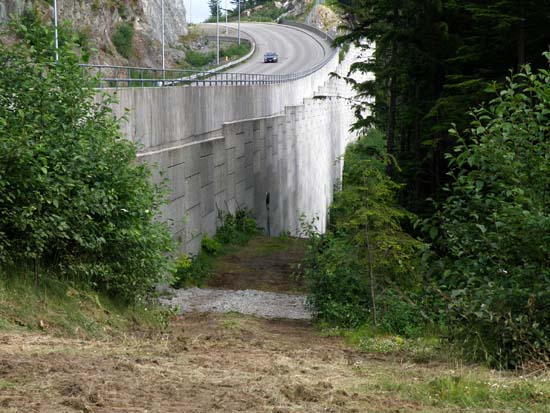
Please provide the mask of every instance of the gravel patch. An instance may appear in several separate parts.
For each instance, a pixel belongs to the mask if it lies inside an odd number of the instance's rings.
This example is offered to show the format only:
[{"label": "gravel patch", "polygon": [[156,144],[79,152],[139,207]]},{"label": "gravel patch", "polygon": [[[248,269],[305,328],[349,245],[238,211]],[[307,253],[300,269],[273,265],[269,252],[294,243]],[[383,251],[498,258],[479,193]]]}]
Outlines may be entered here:
[{"label": "gravel patch", "polygon": [[277,318],[307,320],[311,319],[311,314],[306,305],[306,295],[293,295],[267,292],[255,290],[229,290],[190,288],[169,291],[174,295],[170,298],[161,298],[160,302],[164,305],[178,307],[180,314],[191,312],[216,312],[221,313],[236,312],[270,319]]}]

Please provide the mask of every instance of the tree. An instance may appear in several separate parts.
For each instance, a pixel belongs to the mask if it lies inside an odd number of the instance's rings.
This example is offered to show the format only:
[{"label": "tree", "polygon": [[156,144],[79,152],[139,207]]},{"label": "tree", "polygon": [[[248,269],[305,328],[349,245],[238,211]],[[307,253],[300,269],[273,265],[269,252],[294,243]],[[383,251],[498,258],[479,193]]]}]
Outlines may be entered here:
[{"label": "tree", "polygon": [[55,61],[51,28],[42,24],[39,17],[30,12],[21,23],[13,26],[20,40],[11,46],[0,45],[0,194],[0,266],[32,266],[38,276],[42,267],[62,278],[86,282],[97,288],[130,300],[140,299],[157,283],[165,277],[169,268],[168,254],[173,248],[167,227],[155,220],[162,200],[163,188],[151,184],[149,167],[136,161],[136,146],[122,137],[119,130],[120,119],[115,118],[110,108],[112,97],[103,94],[98,104],[95,83],[80,66],[75,44],[63,30],[59,61]]},{"label": "tree", "polygon": [[500,1],[480,0],[463,1],[453,0],[356,0],[348,10],[350,29],[348,34],[338,39],[338,43],[354,42],[358,44],[365,38],[375,49],[374,60],[357,62],[352,66],[353,70],[374,72],[376,80],[356,85],[358,92],[374,96],[373,115],[366,119],[358,118],[357,127],[363,127],[372,124],[386,133],[388,152],[397,159],[402,171],[393,177],[406,184],[400,196],[401,204],[416,212],[427,215],[431,213],[431,204],[425,201],[427,197],[444,198],[441,190],[447,181],[448,164],[444,156],[456,143],[456,138],[448,133],[449,125],[455,122],[460,130],[468,125],[464,115],[468,110],[491,97],[487,90],[492,82],[503,82],[510,68],[516,68],[523,62],[530,62],[535,67],[544,67],[546,63],[541,57],[541,52],[547,49],[550,36],[550,3],[542,0]]},{"label": "tree", "polygon": [[210,12],[210,18],[212,19],[216,19],[218,12],[220,11],[219,8],[221,8],[221,0],[208,0],[208,5]]}]

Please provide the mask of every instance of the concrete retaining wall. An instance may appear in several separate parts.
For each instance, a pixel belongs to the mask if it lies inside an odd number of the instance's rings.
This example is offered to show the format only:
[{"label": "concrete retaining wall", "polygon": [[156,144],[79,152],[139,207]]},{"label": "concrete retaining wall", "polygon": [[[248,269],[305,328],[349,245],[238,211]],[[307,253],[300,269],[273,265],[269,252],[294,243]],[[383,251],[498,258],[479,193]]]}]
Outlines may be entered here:
[{"label": "concrete retaining wall", "polygon": [[[238,208],[249,208],[264,228],[267,224],[265,197],[269,191],[271,202],[271,234],[277,234],[283,231],[298,232],[300,214],[320,217],[319,229],[324,230],[327,210],[332,199],[333,185],[341,176],[341,164],[339,158],[348,142],[355,137],[347,131],[353,120],[353,112],[349,102],[352,92],[343,81],[335,79],[329,80],[328,72],[339,68],[336,56],[326,67],[306,78],[286,84],[246,86],[222,86],[120,89],[111,91],[119,96],[120,104],[114,109],[121,114],[125,107],[130,109],[130,117],[123,131],[128,138],[143,145],[139,158],[157,167],[157,179],[161,179],[160,172],[166,177],[172,190],[170,202],[162,211],[162,219],[170,223],[174,236],[182,242],[182,250],[194,253],[198,251],[203,233],[214,234],[220,211],[233,212]],[[323,91],[324,99],[313,98],[319,91]]]}]

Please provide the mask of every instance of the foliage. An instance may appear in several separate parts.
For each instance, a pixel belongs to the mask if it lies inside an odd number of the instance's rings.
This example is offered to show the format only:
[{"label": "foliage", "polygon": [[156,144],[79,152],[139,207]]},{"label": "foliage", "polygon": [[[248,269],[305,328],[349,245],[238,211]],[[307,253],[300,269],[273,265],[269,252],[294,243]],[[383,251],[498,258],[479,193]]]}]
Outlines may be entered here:
[{"label": "foliage", "polygon": [[493,82],[503,83],[510,68],[518,68],[527,61],[535,67],[545,67],[546,63],[540,54],[548,48],[550,33],[550,3],[545,0],[498,1],[458,0],[415,1],[411,0],[354,0],[348,10],[350,29],[346,35],[337,39],[338,43],[356,43],[359,47],[370,50],[364,56],[372,54],[372,58],[362,58],[352,66],[353,71],[374,73],[374,79],[355,83],[357,92],[366,96],[371,111],[358,113],[356,127],[361,128],[374,125],[386,133],[388,152],[396,158],[401,169],[390,172],[394,178],[405,184],[400,194],[400,203],[413,212],[428,216],[433,212],[431,202],[425,201],[428,197],[442,199],[446,195],[441,191],[448,179],[448,164],[444,156],[456,143],[456,138],[448,133],[449,125],[454,122],[459,129],[466,128],[468,121],[464,114],[472,107],[491,97],[486,88]]},{"label": "foliage", "polygon": [[78,65],[78,56],[72,51],[77,47],[67,41],[61,43],[58,63],[51,45],[53,31],[36,20],[31,24],[15,26],[21,41],[9,47],[0,44],[0,59],[3,63],[0,69],[0,266],[32,262],[37,277],[40,267],[55,268],[58,276],[71,280],[81,280],[96,288],[129,300],[138,300],[166,275],[169,266],[166,254],[171,251],[172,244],[167,227],[155,221],[162,198],[162,188],[151,184],[148,166],[136,162],[136,146],[122,138],[119,129],[120,119],[115,118],[110,108],[113,98],[104,94],[97,101],[94,83]]},{"label": "foliage", "polygon": [[442,257],[435,262],[434,274],[438,277],[438,293],[446,298],[454,339],[462,340],[464,349],[472,356],[483,357],[492,364],[503,367],[518,367],[532,360],[548,364],[550,359],[550,204],[550,73],[547,69],[534,72],[527,65],[520,73],[509,78],[505,87],[494,89],[498,96],[486,107],[482,106],[470,112],[473,118],[470,128],[460,135],[455,129],[451,131],[459,143],[452,154],[447,155],[453,168],[453,181],[447,189],[449,195],[432,221],[425,221],[426,227],[435,239],[435,244]]},{"label": "foliage", "polygon": [[218,219],[222,224],[217,230],[215,238],[224,244],[237,243],[243,244],[249,240],[251,236],[260,233],[256,222],[249,210],[243,209],[238,209],[234,215],[220,212]]},{"label": "foliage", "polygon": [[223,14],[221,0],[208,0],[208,6],[210,13],[210,19],[215,19],[213,20],[215,23],[217,15],[219,14],[220,18]]},{"label": "foliage", "polygon": [[113,44],[114,44],[119,54],[128,59],[133,55],[133,46],[134,28],[132,22],[124,22],[117,25],[112,37]]},{"label": "foliage", "polygon": [[215,62],[216,58],[216,52],[212,51],[205,53],[192,50],[186,51],[185,61],[191,66],[198,68],[202,68],[207,66]]},{"label": "foliage", "polygon": [[38,284],[31,269],[20,266],[0,271],[0,330],[24,329],[29,330],[40,330],[52,334],[86,338],[101,338],[122,336],[136,329],[165,330],[172,311],[149,301],[141,302],[128,306],[100,292],[94,291],[86,285],[60,280],[58,274],[42,269]]},{"label": "foliage", "polygon": [[[192,50],[187,50],[183,66],[186,67],[191,67],[197,69],[203,69],[216,64],[216,51],[203,52]],[[220,58],[226,58],[230,60],[235,60],[247,54],[250,50],[250,43],[246,42],[242,42],[241,45],[235,44],[225,47],[220,47]]]},{"label": "foliage", "polygon": [[204,234],[201,243],[201,251],[195,256],[184,254],[177,260],[172,286],[177,287],[184,287],[194,285],[202,285],[208,277],[211,264],[211,258],[224,254],[232,245],[239,244],[244,244],[254,236],[259,233],[256,222],[248,210],[244,209],[239,209],[233,214],[220,212],[218,217],[220,225],[218,228],[215,236],[211,238]]},{"label": "foliage", "polygon": [[[319,319],[344,326],[356,326],[369,319],[395,332],[406,334],[414,332],[410,321],[417,325],[423,324],[407,313],[417,311],[411,299],[399,307],[403,317],[388,321],[393,300],[399,301],[403,300],[401,289],[396,289],[397,285],[410,291],[421,288],[421,281],[415,263],[415,258],[423,245],[408,235],[401,228],[401,224],[413,217],[398,206],[395,197],[398,186],[384,173],[388,160],[384,155],[380,135],[375,130],[347,149],[345,159],[343,189],[337,193],[330,211],[330,224],[328,233],[322,236],[316,233],[312,222],[304,226],[304,231],[311,239],[306,274],[310,292],[309,300]],[[382,311],[378,320],[375,312],[377,304]]]},{"label": "foliage", "polygon": [[206,234],[204,234],[201,243],[201,250],[210,255],[215,256],[219,255],[222,249],[222,245],[217,239],[208,237]]},{"label": "foliage", "polygon": [[244,21],[269,22],[275,21],[285,12],[285,8],[277,8],[274,3],[265,3],[256,9],[252,10],[249,16],[241,16],[241,20]]}]

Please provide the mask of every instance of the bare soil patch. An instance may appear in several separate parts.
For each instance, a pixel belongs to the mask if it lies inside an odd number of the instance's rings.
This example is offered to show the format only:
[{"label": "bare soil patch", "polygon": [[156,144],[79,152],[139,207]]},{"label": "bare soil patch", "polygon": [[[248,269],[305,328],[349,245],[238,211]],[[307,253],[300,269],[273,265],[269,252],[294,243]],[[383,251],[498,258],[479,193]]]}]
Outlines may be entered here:
[{"label": "bare soil patch", "polygon": [[[210,411],[287,412],[301,411],[358,412],[368,411],[373,401],[357,391],[365,377],[356,364],[369,362],[364,356],[346,347],[339,339],[318,337],[308,323],[282,320],[272,321],[232,314],[227,315],[195,314],[176,319],[169,333],[152,337],[129,337],[123,340],[103,341],[64,339],[35,334],[1,335],[2,351],[0,355],[0,410],[8,412],[32,411],[49,412],[206,412]],[[392,396],[391,406],[399,402]]]},{"label": "bare soil patch", "polygon": [[208,288],[213,288],[233,290],[244,290],[248,289],[284,293],[305,293],[304,283],[294,275],[298,264],[303,257],[306,248],[305,240],[288,237],[280,238],[272,238],[260,236],[251,240],[244,246],[233,253],[219,258],[214,265],[211,277],[207,283]]},{"label": "bare soil patch", "polygon": [[[550,411],[546,409],[548,374],[531,380],[509,373],[496,372],[480,367],[465,365],[455,360],[396,351],[364,353],[346,344],[342,338],[324,336],[305,320],[267,319],[234,313],[188,313],[174,318],[163,333],[151,329],[97,339],[55,337],[45,331],[41,333],[0,332],[0,412],[179,412],[265,412],[280,413],[303,412],[443,412]],[[302,286],[295,284],[294,267],[304,249],[304,244],[299,240],[271,239],[260,237],[230,256],[220,257],[215,266],[215,275],[209,286],[228,289],[251,288],[279,293],[299,293]],[[383,348],[389,348],[392,341],[382,337],[378,342]],[[481,396],[475,387],[484,384],[486,394]],[[103,329],[109,329],[109,323],[105,321]]]}]

